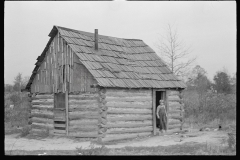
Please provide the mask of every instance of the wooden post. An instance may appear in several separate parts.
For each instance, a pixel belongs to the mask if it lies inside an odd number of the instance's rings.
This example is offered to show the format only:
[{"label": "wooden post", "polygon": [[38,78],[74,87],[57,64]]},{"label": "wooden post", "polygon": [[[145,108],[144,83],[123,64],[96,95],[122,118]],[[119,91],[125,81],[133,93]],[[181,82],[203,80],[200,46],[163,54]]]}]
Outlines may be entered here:
[{"label": "wooden post", "polygon": [[181,108],[181,113],[180,113],[182,118],[181,123],[180,130],[184,129],[183,128],[184,118],[183,107],[183,103],[182,99],[183,101],[182,96],[182,90],[180,90],[179,93],[179,97],[182,103],[180,104],[181,106],[180,110]]},{"label": "wooden post", "polygon": [[65,50],[64,56],[64,60],[65,64],[64,67],[65,65],[64,71],[65,69],[64,74],[64,83],[65,99],[65,104],[66,110],[65,108],[66,112],[66,132],[68,136],[69,127],[68,126],[69,122],[68,115],[69,114],[68,111],[68,89],[67,85],[68,87],[67,82],[67,52],[68,48],[67,44],[65,44],[65,48],[64,52]]},{"label": "wooden post", "polygon": [[64,77],[64,92],[66,92],[66,88],[67,76],[67,45],[65,42],[65,47],[64,60],[65,64],[63,65],[65,66],[64,69],[65,69],[64,74],[65,74]]},{"label": "wooden post", "polygon": [[152,103],[153,105],[152,104],[153,108],[153,135],[156,135],[156,92],[154,88],[152,91],[152,98],[153,96],[152,100],[153,99]]},{"label": "wooden post", "polygon": [[[166,109],[167,115],[169,110],[168,99],[169,91],[167,90],[166,89],[165,96],[165,101]],[[167,124],[166,127],[168,131],[168,116],[167,118]]]},{"label": "wooden post", "polygon": [[53,81],[54,91],[53,92],[56,93],[55,91],[56,91],[55,87],[56,89],[55,83],[56,85],[55,76],[55,72],[56,74],[55,67],[55,59],[54,46],[54,40],[53,38],[52,44],[52,48],[53,62]]},{"label": "wooden post", "polygon": [[68,88],[66,88],[65,96],[65,100],[66,114],[66,132],[68,136],[69,126],[69,117],[68,119],[69,115],[68,108],[69,110],[68,101]]},{"label": "wooden post", "polygon": [[55,61],[55,65],[56,69],[55,67],[56,73],[56,91],[57,93],[59,88],[58,85],[59,87],[58,76],[59,76],[58,69],[58,36],[55,36],[54,40],[55,39],[54,43],[55,41],[54,48],[55,46],[54,51],[56,52],[54,52],[56,56]]},{"label": "wooden post", "polygon": [[61,78],[62,84],[60,85],[62,85],[61,89],[63,92],[63,81],[64,83],[63,74],[63,64],[64,66],[63,60],[64,60],[63,56],[64,52],[63,47],[63,39],[61,39],[61,53],[62,51],[61,55],[62,53],[61,65],[62,63],[61,68]]},{"label": "wooden post", "polygon": [[71,92],[71,77],[72,79],[71,75],[72,71],[72,66],[71,61],[72,63],[72,51],[70,47],[70,56],[69,67],[70,65],[69,74],[69,92]]}]

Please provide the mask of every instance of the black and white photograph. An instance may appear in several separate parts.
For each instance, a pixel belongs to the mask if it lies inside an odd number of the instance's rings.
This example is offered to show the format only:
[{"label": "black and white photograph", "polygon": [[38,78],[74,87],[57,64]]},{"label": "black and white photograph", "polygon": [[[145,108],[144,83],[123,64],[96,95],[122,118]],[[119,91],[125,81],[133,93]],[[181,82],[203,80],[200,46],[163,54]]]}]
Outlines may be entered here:
[{"label": "black and white photograph", "polygon": [[41,156],[58,155],[91,156],[99,155],[106,156],[140,156],[152,155],[156,156],[189,155],[197,156],[206,155],[236,155],[236,89],[237,67],[237,10],[236,1],[129,1],[120,0],[116,1],[4,1],[4,152],[6,156],[17,155],[30,155]]}]

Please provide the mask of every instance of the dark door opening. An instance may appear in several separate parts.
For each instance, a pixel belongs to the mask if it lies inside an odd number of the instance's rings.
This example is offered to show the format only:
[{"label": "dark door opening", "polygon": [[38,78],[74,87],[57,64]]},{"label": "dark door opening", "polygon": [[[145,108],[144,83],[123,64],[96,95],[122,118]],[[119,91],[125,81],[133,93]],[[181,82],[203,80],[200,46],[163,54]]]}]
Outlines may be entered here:
[{"label": "dark door opening", "polygon": [[65,131],[66,129],[66,119],[65,102],[66,101],[65,98],[65,93],[55,93],[54,96],[54,130],[55,128],[54,134],[56,131],[56,134],[59,130],[61,131]]},{"label": "dark door opening", "polygon": [[65,109],[65,93],[55,93],[54,96],[54,102],[55,100],[54,104],[54,108],[57,109]]},{"label": "dark door opening", "polygon": [[[166,92],[164,91],[156,91],[156,103],[155,101],[156,105],[156,110],[157,112],[157,108],[160,103],[159,102],[160,100],[164,100],[164,104],[165,102],[166,97],[165,99],[166,96],[165,95]],[[155,114],[156,118],[156,125],[158,131],[159,129],[159,120],[157,116]]]}]

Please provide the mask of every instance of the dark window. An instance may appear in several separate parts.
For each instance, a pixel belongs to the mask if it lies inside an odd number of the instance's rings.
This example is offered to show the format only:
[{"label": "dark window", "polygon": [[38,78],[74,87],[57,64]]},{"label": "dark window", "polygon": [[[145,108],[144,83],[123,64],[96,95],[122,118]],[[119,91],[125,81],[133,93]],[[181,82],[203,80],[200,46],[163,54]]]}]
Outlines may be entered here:
[{"label": "dark window", "polygon": [[60,108],[65,109],[65,93],[56,93],[54,96],[54,108]]}]

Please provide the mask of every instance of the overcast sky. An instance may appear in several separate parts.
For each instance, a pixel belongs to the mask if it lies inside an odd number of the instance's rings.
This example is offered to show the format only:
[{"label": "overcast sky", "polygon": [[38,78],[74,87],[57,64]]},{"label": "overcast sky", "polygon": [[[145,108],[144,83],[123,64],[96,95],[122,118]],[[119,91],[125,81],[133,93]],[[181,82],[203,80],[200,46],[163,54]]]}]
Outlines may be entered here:
[{"label": "overcast sky", "polygon": [[158,34],[164,35],[167,24],[171,24],[176,27],[181,39],[192,48],[191,57],[198,56],[195,65],[199,65],[207,71],[209,79],[212,80],[215,73],[225,67],[231,75],[236,72],[236,2],[232,1],[192,2],[158,2],[86,2],[78,2],[74,1],[66,2],[55,1],[51,2],[47,1],[29,2],[19,2],[5,1],[4,26],[4,75],[5,83],[12,84],[15,76],[20,72],[25,76],[30,76],[35,65],[37,57],[41,54],[49,39],[48,35],[54,25],[56,25],[78,30],[90,32],[94,32],[94,29],[98,29],[99,34],[109,36],[122,38],[141,39],[156,51],[155,43],[158,41]]}]

